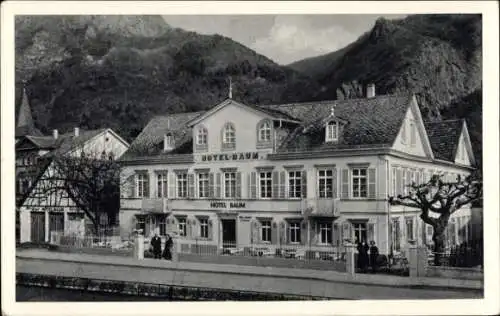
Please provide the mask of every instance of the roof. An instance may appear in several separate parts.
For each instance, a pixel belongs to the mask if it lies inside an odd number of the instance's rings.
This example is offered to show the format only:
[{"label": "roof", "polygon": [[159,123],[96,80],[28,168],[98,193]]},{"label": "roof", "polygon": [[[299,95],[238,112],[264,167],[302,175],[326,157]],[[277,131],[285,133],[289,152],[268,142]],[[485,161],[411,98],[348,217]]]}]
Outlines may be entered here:
[{"label": "roof", "polygon": [[463,119],[458,119],[456,120],[450,120],[435,122],[425,122],[425,127],[436,159],[439,159],[453,162],[455,158],[464,121]]},{"label": "roof", "polygon": [[[374,147],[391,147],[397,136],[407,110],[413,99],[413,95],[409,93],[394,95],[384,95],[368,98],[286,104],[265,106],[290,114],[289,115],[302,120],[302,124],[289,134],[278,149],[278,152],[317,150],[327,150]],[[338,143],[325,143],[324,123],[326,118],[330,116],[332,107],[334,108],[335,116],[346,122],[341,133],[341,137]]]},{"label": "roof", "polygon": [[[191,128],[187,125],[188,122],[205,113],[205,111],[181,113],[153,117],[142,131],[130,145],[129,149],[123,154],[120,160],[129,160],[146,155],[151,156],[158,156],[176,153],[177,154],[192,152],[192,137]],[[173,135],[176,148],[166,154],[163,150],[163,143],[164,137],[168,132]]]},{"label": "roof", "polygon": [[27,96],[24,86],[22,89],[16,87],[16,97],[15,101],[17,106],[15,108],[19,110],[16,114],[16,124],[15,137],[20,137],[28,135],[42,136],[42,134],[34,125],[29,100]]},{"label": "roof", "polygon": [[79,130],[79,136],[77,137],[74,136],[74,132],[71,132],[59,135],[55,145],[56,149],[47,155],[51,156],[65,154],[74,149],[77,148],[96,136],[106,131],[106,128],[100,128],[102,129],[88,130]]},{"label": "roof", "polygon": [[[386,95],[369,98],[270,105],[249,105],[257,110],[272,114],[276,118],[281,118],[301,124],[293,126],[277,152],[319,150],[376,147],[386,148],[391,147],[396,138],[405,114],[413,99],[413,94],[407,93],[399,95]],[[181,113],[154,117],[132,143],[127,151],[120,160],[133,160],[142,157],[159,157],[164,155],[192,153],[192,137],[191,128],[192,122],[207,112]],[[338,144],[324,143],[324,120],[330,116],[332,107],[335,107],[335,117],[346,123],[342,132],[342,138]],[[163,138],[169,131],[173,134],[176,147],[173,151],[163,152]]]}]

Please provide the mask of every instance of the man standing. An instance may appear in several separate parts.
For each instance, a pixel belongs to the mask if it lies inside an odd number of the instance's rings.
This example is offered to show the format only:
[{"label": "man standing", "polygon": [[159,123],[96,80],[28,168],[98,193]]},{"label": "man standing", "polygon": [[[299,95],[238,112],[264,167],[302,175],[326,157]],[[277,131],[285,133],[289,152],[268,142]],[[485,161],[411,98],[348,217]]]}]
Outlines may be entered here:
[{"label": "man standing", "polygon": [[375,244],[376,243],[372,240],[370,243],[370,250],[369,248],[370,256],[370,262],[372,269],[372,273],[376,273],[377,265],[377,261],[379,253],[378,248]]},{"label": "man standing", "polygon": [[155,234],[151,241],[151,245],[153,249],[154,258],[157,259],[161,259],[161,239],[155,232]]}]

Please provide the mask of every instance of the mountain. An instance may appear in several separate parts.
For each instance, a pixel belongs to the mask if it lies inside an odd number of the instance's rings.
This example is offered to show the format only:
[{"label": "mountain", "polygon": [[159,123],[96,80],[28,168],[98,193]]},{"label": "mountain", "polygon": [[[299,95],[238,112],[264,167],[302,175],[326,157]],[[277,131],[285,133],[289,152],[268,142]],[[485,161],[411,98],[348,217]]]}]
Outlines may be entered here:
[{"label": "mountain", "polygon": [[293,63],[288,66],[312,78],[322,86],[322,93],[316,97],[323,99],[342,99],[362,96],[367,83],[375,83],[377,93],[384,94],[408,90],[415,92],[425,119],[434,120],[457,118],[465,118],[468,123],[472,141],[475,145],[476,151],[480,157],[482,105],[481,97],[482,89],[482,15],[414,15],[398,20],[378,19],[372,29],[361,36],[354,42],[342,49],[325,55],[306,59]]},{"label": "mountain", "polygon": [[200,110],[214,105],[227,97],[229,76],[233,77],[233,98],[248,103],[261,103],[293,102],[314,98],[320,87],[308,77],[275,62],[228,38],[217,35],[203,35],[170,27],[160,16],[35,16],[16,18],[16,92],[21,94],[21,86],[26,86],[36,126],[46,133],[55,128],[65,131],[77,126],[91,129],[106,126],[115,130],[129,140],[133,139],[153,115],[184,111]]}]

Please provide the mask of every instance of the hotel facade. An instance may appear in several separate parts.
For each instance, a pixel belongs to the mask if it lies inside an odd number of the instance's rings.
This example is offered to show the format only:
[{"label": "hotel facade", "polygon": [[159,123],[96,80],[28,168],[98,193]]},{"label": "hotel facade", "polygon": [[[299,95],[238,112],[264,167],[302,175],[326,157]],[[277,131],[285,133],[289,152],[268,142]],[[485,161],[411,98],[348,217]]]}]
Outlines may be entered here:
[{"label": "hotel facade", "polygon": [[[429,244],[433,231],[419,219],[419,210],[406,207],[389,205],[387,197],[404,193],[407,183],[425,183],[433,174],[442,174],[445,179],[452,181],[459,175],[466,176],[473,171],[474,159],[466,124],[462,120],[427,123],[423,121],[415,96],[411,94],[375,96],[375,86],[369,86],[366,98],[291,104],[254,106],[240,103],[230,98],[204,112],[173,114],[152,119],[121,158],[123,186],[119,218],[122,237],[128,236],[134,229],[142,229],[145,235],[175,233],[185,243],[202,243],[219,249],[224,246],[243,247],[250,245],[270,248],[301,247],[318,251],[339,247],[346,241],[363,240],[376,242],[382,254],[404,250],[408,244]],[[453,215],[447,234],[449,246],[473,238],[471,223],[473,215],[470,207],[464,207]]]}]

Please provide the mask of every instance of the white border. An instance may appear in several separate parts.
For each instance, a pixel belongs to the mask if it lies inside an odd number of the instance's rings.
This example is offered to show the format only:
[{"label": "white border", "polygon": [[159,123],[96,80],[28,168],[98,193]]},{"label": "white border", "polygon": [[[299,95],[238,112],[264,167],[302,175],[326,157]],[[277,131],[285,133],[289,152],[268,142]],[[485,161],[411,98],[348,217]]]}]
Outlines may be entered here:
[{"label": "white border", "polygon": [[[2,3],[1,22],[2,38],[1,91],[1,149],[2,287],[2,312],[6,315],[93,315],[191,315],[195,314],[210,315],[313,315],[321,314],[370,315],[451,314],[459,315],[486,314],[496,314],[500,311],[498,299],[499,295],[499,230],[498,175],[499,151],[498,122],[499,96],[498,5],[496,1],[445,1],[313,2],[239,2],[235,1],[171,2],[78,2],[12,1]],[[14,14],[34,15],[55,14],[162,14],[331,14],[335,13],[370,14],[462,13],[483,13],[483,60],[484,64],[483,95],[483,143],[484,175],[484,231],[487,247],[485,253],[485,300],[371,301],[367,300],[352,302],[347,301],[289,302],[266,302],[244,303],[237,302],[163,303],[15,303],[14,211],[15,202],[14,179]]]}]

